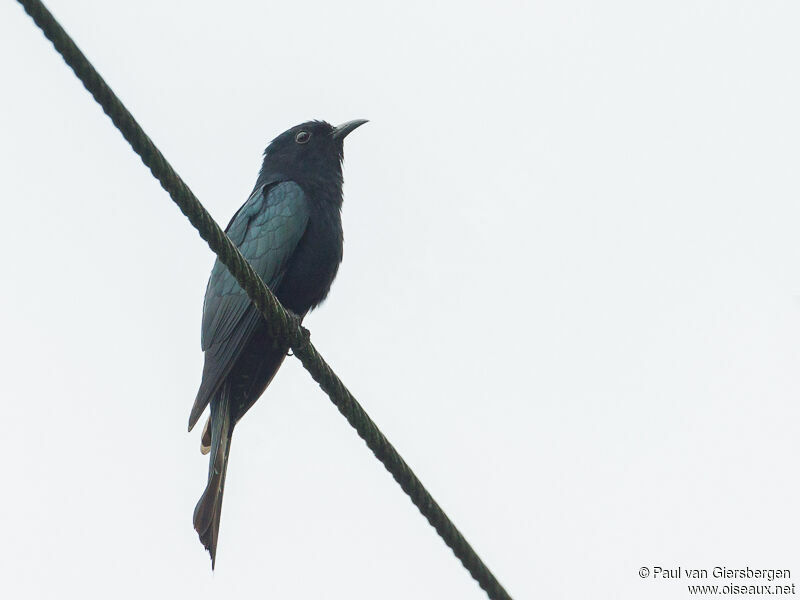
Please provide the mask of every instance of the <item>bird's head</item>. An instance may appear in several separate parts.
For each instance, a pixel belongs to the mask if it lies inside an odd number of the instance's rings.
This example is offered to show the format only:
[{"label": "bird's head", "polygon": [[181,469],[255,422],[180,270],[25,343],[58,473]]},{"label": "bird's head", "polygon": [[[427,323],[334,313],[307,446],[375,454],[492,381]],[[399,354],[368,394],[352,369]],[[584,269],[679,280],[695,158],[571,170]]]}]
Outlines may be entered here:
[{"label": "bird's head", "polygon": [[341,185],[341,164],[343,157],[343,141],[348,134],[367,121],[360,119],[347,122],[335,127],[324,121],[311,121],[295,126],[276,137],[265,150],[263,163],[259,179],[260,184],[286,179],[292,180],[301,185],[323,183],[333,180]]}]

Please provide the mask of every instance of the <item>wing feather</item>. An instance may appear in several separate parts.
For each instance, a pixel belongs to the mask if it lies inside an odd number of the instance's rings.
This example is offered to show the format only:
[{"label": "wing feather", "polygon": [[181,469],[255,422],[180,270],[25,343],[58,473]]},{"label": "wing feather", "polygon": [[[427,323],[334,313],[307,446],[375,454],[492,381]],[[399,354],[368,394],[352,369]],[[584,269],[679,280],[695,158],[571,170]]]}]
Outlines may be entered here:
[{"label": "wing feather", "polygon": [[[271,290],[275,291],[296,248],[306,229],[309,217],[309,208],[304,192],[295,182],[287,181],[259,187],[234,216],[225,231]],[[228,374],[262,317],[226,267],[217,259],[208,283],[204,304],[201,337],[201,344],[205,357],[202,382],[190,416],[190,430],[217,389]]]}]

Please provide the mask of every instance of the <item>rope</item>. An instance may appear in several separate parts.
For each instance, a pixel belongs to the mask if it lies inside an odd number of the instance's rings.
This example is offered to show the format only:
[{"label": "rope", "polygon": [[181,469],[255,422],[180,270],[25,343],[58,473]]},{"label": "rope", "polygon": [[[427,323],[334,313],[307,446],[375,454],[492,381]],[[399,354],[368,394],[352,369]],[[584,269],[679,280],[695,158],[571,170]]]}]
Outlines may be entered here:
[{"label": "rope", "polygon": [[416,506],[491,599],[511,599],[508,594],[395,449],[311,343],[309,334],[284,308],[175,171],[118,98],[52,15],[39,0],[18,0],[121,133],[212,250],[227,267],[270,325],[274,338],[286,341],[307,370]]}]

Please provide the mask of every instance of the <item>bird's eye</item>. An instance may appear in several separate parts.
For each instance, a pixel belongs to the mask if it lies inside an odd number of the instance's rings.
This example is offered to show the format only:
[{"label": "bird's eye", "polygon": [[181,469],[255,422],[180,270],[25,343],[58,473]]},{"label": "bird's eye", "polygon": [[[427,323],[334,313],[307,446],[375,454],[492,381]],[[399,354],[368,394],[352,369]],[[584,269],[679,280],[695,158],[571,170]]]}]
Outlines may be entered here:
[{"label": "bird's eye", "polygon": [[300,131],[296,136],[295,141],[299,144],[304,144],[308,142],[311,136],[307,131]]}]

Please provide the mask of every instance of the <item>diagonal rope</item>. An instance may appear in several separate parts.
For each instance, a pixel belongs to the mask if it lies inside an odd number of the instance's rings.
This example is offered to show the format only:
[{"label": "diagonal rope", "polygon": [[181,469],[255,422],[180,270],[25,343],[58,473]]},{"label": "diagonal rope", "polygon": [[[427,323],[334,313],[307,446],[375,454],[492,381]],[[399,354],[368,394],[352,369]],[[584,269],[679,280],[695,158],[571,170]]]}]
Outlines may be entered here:
[{"label": "diagonal rope", "polygon": [[491,599],[511,599],[508,594],[416,476],[311,343],[308,332],[288,313],[175,171],[118,98],[52,15],[39,0],[18,0],[121,133],[212,250],[227,267],[271,326],[274,338],[286,341],[307,370],[409,497]]}]

